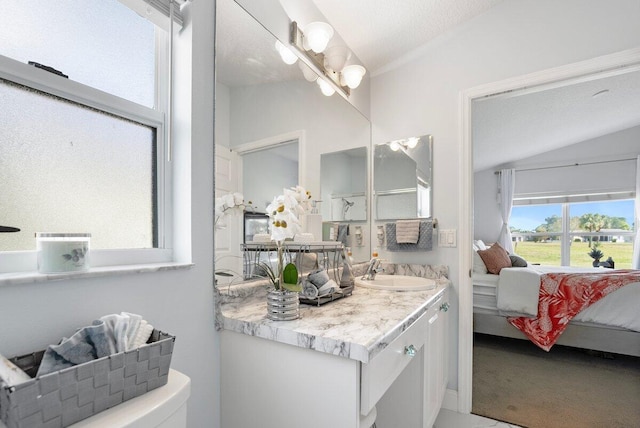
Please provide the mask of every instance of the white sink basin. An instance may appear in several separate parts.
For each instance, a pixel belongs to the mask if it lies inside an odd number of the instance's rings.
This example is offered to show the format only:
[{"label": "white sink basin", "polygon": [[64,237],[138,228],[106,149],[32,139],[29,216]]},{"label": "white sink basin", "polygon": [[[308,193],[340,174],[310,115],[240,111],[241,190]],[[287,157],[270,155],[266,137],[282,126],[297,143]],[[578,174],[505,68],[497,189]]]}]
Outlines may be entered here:
[{"label": "white sink basin", "polygon": [[401,275],[391,275],[377,274],[373,280],[367,280],[359,278],[359,277],[355,279],[356,286],[375,289],[402,291],[416,291],[431,290],[436,288],[435,280],[426,278]]}]

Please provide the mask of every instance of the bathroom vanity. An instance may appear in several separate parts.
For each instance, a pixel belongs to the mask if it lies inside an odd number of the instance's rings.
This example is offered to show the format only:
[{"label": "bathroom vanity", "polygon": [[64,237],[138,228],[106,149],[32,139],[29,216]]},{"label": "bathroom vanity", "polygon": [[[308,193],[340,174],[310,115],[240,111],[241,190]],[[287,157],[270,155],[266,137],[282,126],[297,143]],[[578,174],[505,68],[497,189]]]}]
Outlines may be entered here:
[{"label": "bathroom vanity", "polygon": [[434,290],[402,292],[356,287],[352,296],[321,306],[301,305],[301,318],[295,321],[275,322],[266,319],[266,305],[264,287],[244,290],[234,287],[235,298],[222,291],[218,325],[221,330],[221,418],[223,427],[308,428],[369,428],[379,402],[389,411],[378,409],[378,427],[381,420],[393,420],[393,426],[431,427],[438,413],[447,384],[447,310],[449,306],[449,280],[441,279]]}]

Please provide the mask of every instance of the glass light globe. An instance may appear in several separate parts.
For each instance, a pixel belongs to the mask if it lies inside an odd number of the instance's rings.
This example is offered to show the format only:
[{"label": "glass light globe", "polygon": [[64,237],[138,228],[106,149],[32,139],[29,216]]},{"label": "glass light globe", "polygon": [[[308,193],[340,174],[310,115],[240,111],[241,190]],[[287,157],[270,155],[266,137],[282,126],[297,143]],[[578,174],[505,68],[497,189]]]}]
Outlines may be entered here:
[{"label": "glass light globe", "polygon": [[391,150],[394,151],[398,151],[400,148],[400,144],[396,141],[391,141],[389,145]]},{"label": "glass light globe", "polygon": [[312,82],[316,81],[318,79],[318,75],[306,64],[302,61],[301,60],[298,64],[298,65],[302,72],[304,77],[307,81]]},{"label": "glass light globe", "polygon": [[339,72],[343,69],[346,62],[351,56],[351,54],[348,49],[344,46],[338,46],[340,45],[327,48],[324,52],[324,66],[329,69],[335,72]]},{"label": "glass light globe", "polygon": [[419,138],[415,137],[412,137],[407,140],[407,146],[412,149],[416,147],[419,141]]},{"label": "glass light globe", "polygon": [[362,79],[366,72],[365,68],[359,65],[350,65],[345,67],[342,71],[342,77],[345,83],[349,88],[354,89],[358,87]]},{"label": "glass light globe", "polygon": [[288,48],[284,45],[278,40],[275,41],[275,47],[284,62],[289,65],[293,64],[297,61],[298,57]]},{"label": "glass light globe", "polygon": [[328,43],[333,36],[334,32],[333,28],[329,24],[322,22],[312,22],[305,27],[303,32],[304,36],[303,42],[303,46],[306,50],[310,49],[317,53],[322,52],[326,47]]},{"label": "glass light globe", "polygon": [[330,96],[335,93],[335,89],[327,82],[323,79],[318,77],[317,82],[324,96]]}]

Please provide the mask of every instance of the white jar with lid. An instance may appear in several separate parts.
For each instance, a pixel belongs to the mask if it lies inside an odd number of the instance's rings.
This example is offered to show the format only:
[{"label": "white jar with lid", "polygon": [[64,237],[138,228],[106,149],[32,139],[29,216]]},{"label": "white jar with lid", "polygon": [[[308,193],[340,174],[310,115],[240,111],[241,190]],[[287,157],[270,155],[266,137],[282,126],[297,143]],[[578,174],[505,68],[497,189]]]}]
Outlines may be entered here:
[{"label": "white jar with lid", "polygon": [[37,264],[39,273],[58,273],[80,271],[88,270],[90,266],[90,259],[89,255],[91,234],[87,233],[36,233],[37,249]]}]

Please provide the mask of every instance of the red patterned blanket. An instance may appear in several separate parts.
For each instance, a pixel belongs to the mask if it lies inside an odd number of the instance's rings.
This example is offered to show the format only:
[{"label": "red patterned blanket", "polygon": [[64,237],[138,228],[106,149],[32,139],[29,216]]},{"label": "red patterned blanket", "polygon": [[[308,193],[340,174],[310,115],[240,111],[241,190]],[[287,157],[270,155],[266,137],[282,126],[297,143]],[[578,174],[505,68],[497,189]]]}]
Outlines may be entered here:
[{"label": "red patterned blanket", "polygon": [[636,282],[640,282],[640,270],[614,270],[616,271],[585,273],[550,273],[541,275],[541,284],[539,293],[538,316],[534,318],[520,317],[508,317],[509,322],[524,333],[534,344],[547,351],[553,346],[572,318],[581,311],[610,293],[615,291],[625,285]]}]

